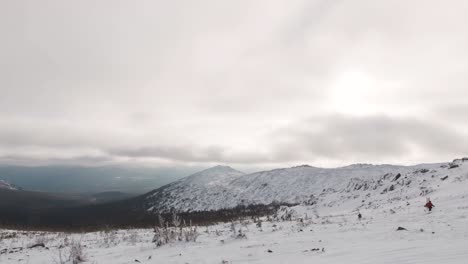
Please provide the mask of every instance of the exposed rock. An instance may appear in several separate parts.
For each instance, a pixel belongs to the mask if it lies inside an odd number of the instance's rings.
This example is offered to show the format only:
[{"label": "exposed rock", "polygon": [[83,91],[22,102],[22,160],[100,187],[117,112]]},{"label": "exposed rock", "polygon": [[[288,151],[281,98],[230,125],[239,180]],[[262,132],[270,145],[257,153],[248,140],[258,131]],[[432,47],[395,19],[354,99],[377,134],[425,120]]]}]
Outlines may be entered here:
[{"label": "exposed rock", "polygon": [[28,248],[32,249],[30,248],[43,247],[45,248],[45,244],[43,243],[36,243],[38,244],[34,244],[28,247]]}]

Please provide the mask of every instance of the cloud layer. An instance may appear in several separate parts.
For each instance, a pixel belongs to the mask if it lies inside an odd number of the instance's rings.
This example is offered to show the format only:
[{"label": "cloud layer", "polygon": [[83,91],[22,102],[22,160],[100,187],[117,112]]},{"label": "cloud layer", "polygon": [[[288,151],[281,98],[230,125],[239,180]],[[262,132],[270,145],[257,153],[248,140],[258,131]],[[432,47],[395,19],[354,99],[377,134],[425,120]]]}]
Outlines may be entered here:
[{"label": "cloud layer", "polygon": [[218,163],[290,165],[304,162],[324,166],[333,166],[356,162],[387,162],[408,163],[451,159],[464,154],[468,146],[462,140],[467,136],[468,74],[468,34],[465,28],[468,21],[464,11],[468,6],[465,1],[411,1],[235,1],[230,3],[217,1],[85,1],[67,2],[55,0],[35,1],[20,0],[0,2],[0,29],[3,35],[0,44],[0,163],[63,162],[94,164],[113,162],[134,162],[191,164]]}]

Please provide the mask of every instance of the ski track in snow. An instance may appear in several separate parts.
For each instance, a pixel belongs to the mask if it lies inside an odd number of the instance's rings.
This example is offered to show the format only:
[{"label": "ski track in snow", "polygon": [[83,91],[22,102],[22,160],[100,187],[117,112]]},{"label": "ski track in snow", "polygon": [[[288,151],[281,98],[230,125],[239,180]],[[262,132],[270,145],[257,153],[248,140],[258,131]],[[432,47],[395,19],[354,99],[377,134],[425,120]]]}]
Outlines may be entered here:
[{"label": "ski track in snow", "polygon": [[[85,247],[86,263],[106,264],[113,263],[159,263],[224,263],[306,263],[416,263],[433,264],[468,263],[468,162],[457,161],[458,167],[450,169],[444,164],[428,164],[409,167],[357,165],[332,170],[309,167],[300,167],[253,174],[251,186],[245,187],[247,175],[235,171],[224,177],[231,179],[228,184],[217,181],[217,173],[211,173],[209,178],[199,175],[182,180],[195,187],[214,186],[229,189],[243,186],[254,199],[267,201],[271,198],[255,188],[266,182],[273,186],[270,191],[276,192],[282,183],[285,192],[284,199],[295,198],[298,192],[305,192],[300,197],[309,199],[310,194],[314,194],[313,205],[304,204],[280,210],[278,215],[293,214],[293,221],[276,220],[263,222],[262,231],[252,222],[244,225],[236,222],[236,228],[241,228],[246,235],[246,239],[233,239],[230,222],[209,226],[207,234],[204,227],[199,227],[200,236],[196,242],[170,244],[157,248],[151,243],[152,230],[117,230],[114,236],[115,244],[105,242],[110,233],[97,232],[71,235],[71,239],[80,240]],[[39,248],[27,249],[14,253],[0,254],[0,263],[44,263],[51,264],[57,257],[59,244],[63,241],[64,235],[60,233],[45,233],[46,245],[50,249]],[[31,245],[40,235],[33,232],[25,232],[14,238],[4,238],[0,240],[0,250]],[[429,195],[436,206],[429,214],[423,206]],[[319,172],[315,180],[307,179],[312,171]],[[315,186],[299,186],[302,181],[314,182]],[[363,220],[357,220],[357,210],[363,214]],[[307,216],[306,227],[298,220]],[[0,230],[3,235],[15,232],[11,230]],[[129,240],[132,233],[136,240],[134,244]],[[400,225],[407,231],[395,231]],[[178,188],[188,188],[177,181]],[[394,190],[388,190],[392,184]],[[217,167],[223,171],[227,168]],[[448,175],[444,181],[440,179]],[[428,194],[422,192],[429,189]],[[396,180],[398,172],[400,177]]]}]

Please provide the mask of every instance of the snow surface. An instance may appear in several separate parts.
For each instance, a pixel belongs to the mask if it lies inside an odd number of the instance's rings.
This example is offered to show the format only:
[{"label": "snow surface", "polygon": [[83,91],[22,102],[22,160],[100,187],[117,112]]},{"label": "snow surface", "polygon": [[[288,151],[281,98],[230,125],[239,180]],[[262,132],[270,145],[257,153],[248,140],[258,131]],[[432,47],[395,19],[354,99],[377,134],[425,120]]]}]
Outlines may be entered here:
[{"label": "snow surface", "polygon": [[[233,237],[230,223],[222,223],[206,227],[197,227],[200,234],[197,242],[178,242],[157,248],[151,242],[153,230],[123,230],[80,234],[40,233],[4,230],[0,232],[0,263],[55,263],[60,252],[65,255],[69,247],[66,242],[73,240],[82,242],[86,263],[265,263],[273,264],[280,263],[413,263],[435,264],[468,263],[468,163],[459,160],[452,164],[430,164],[407,167],[388,166],[354,166],[334,169],[333,173],[326,169],[300,167],[253,174],[251,186],[245,182],[246,175],[234,172],[227,177],[235,179],[228,186],[248,187],[252,198],[266,200],[273,199],[271,193],[252,187],[269,182],[274,193],[281,186],[288,194],[281,197],[285,199],[295,198],[294,188],[301,194],[305,189],[319,193],[305,203],[289,208],[281,208],[270,221],[264,218],[260,229],[252,220],[235,223],[236,231],[241,228],[246,237],[241,239]],[[431,197],[435,207],[430,214],[424,207],[427,195]],[[19,249],[33,244],[42,240],[48,248]],[[195,186],[200,182],[193,177],[185,180]],[[297,184],[293,179],[307,182],[314,187]],[[363,216],[362,221],[357,218],[358,210]],[[408,230],[395,231],[400,226]],[[214,185],[222,188],[223,182]],[[292,220],[283,220],[289,215]],[[310,179],[312,173],[318,177]],[[209,180],[205,184],[216,182]],[[218,174],[211,174],[216,179]],[[7,253],[1,254],[5,248]],[[61,250],[59,245],[65,245]]]},{"label": "snow surface", "polygon": [[181,210],[202,210],[213,207],[212,200],[221,200],[228,199],[231,192],[229,185],[232,181],[246,174],[233,169],[227,166],[215,166],[215,167],[199,172],[162,187],[150,193],[147,198],[149,202],[149,210],[159,211],[161,207],[170,210],[172,207]]}]

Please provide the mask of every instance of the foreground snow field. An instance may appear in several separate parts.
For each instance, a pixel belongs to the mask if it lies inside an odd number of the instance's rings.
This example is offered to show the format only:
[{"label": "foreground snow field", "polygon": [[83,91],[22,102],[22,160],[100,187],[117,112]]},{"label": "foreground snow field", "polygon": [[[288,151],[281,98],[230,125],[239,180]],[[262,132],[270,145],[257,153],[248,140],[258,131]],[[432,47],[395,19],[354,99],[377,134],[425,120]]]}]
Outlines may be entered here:
[{"label": "foreground snow field", "polygon": [[[345,263],[438,263],[468,263],[468,161],[459,161],[454,165],[432,164],[406,168],[401,174],[396,171],[381,176],[349,179],[342,183],[337,183],[337,179],[332,181],[343,189],[330,191],[324,188],[320,193],[301,205],[281,208],[275,217],[262,219],[261,227],[251,219],[234,222],[234,233],[231,223],[222,223],[206,227],[198,226],[199,238],[194,242],[175,242],[158,247],[152,242],[153,234],[152,229],[122,230],[76,234],[28,232],[9,230],[0,230],[0,263],[66,263],[71,249],[81,244],[81,255],[86,263],[106,264],[123,263]],[[426,196],[430,196],[435,206],[432,212],[427,212],[424,207]],[[37,243],[44,243],[45,247],[28,248]],[[238,238],[239,228],[246,237]],[[358,212],[364,217],[358,221]],[[399,226],[407,230],[396,231]],[[284,187],[290,192],[294,188]]]}]

